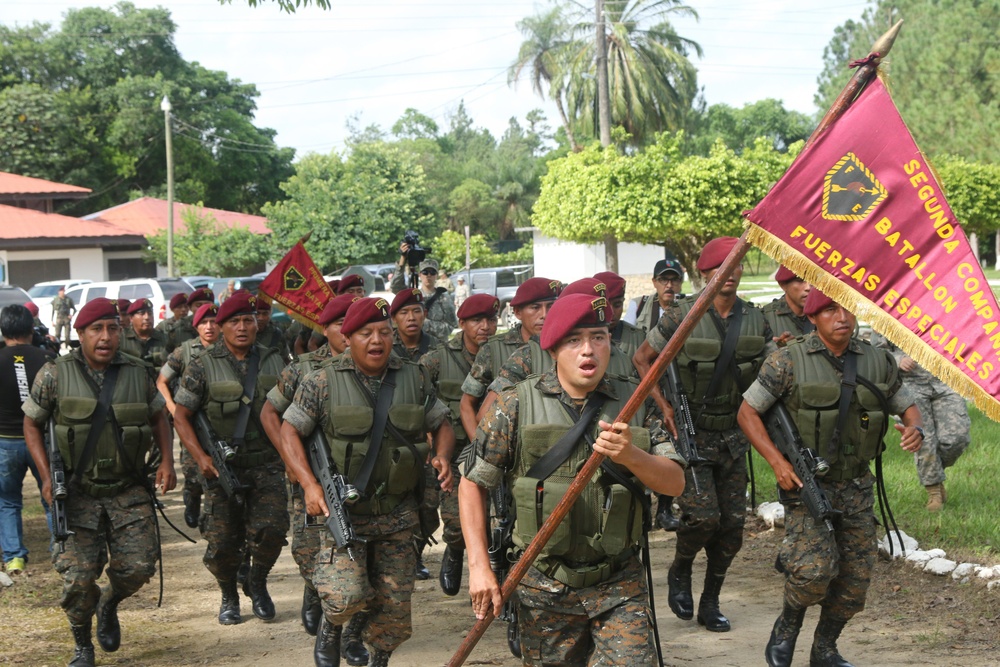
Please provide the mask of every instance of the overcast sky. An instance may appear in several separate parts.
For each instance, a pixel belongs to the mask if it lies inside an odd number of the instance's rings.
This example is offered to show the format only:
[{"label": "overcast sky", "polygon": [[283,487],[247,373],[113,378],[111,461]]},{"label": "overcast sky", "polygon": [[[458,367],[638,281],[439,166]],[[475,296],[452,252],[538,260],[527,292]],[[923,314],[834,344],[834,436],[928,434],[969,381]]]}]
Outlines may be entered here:
[{"label": "overcast sky", "polygon": [[[217,0],[132,0],[138,7],[167,6],[177,26],[176,43],[183,57],[257,86],[261,93],[255,124],[276,129],[278,145],[295,147],[299,154],[343,148],[347,118],[358,114],[362,125],[377,124],[388,130],[409,106],[434,118],[443,127],[462,99],[477,126],[485,127],[499,137],[513,115],[521,119],[533,108],[542,108],[554,129],[558,122],[554,106],[533,94],[526,80],[514,88],[507,85],[507,68],[516,56],[522,38],[514,23],[547,7],[549,3],[512,0],[491,3],[475,0],[333,0],[334,10],[303,9],[287,15],[265,0],[262,7],[249,8],[244,0],[221,6]],[[814,114],[813,96],[822,64],[822,53],[836,26],[849,19],[859,18],[867,3],[862,1],[774,0],[694,0],[689,4],[698,11],[701,20],[675,19],[677,33],[701,43],[705,58],[694,60],[707,102],[738,106],[769,97],[781,99],[787,108]],[[0,22],[9,25],[45,21],[58,25],[67,9],[91,6],[112,6],[107,2],[52,0],[0,0]]]}]

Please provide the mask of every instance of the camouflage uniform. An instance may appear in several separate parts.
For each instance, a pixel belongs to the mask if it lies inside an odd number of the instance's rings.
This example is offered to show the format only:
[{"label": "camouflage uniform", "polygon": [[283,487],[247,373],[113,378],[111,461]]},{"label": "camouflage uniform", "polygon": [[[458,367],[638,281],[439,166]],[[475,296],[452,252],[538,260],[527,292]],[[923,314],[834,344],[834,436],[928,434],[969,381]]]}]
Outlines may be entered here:
[{"label": "camouflage uniform", "polygon": [[[180,381],[189,360],[203,352],[204,348],[199,338],[186,341],[169,353],[166,361],[160,371],[160,375],[167,380],[172,396],[176,394]],[[204,483],[198,464],[185,447],[181,446],[180,450],[180,461],[184,478],[184,492],[189,495],[193,495],[200,500]]]},{"label": "camouflage uniform", "polygon": [[193,315],[188,315],[175,324],[171,330],[171,337],[168,342],[168,349],[176,348],[188,340],[196,340],[200,338],[197,331],[193,325]]},{"label": "camouflage uniform", "polygon": [[[68,528],[73,532],[66,541],[64,552],[53,548],[52,557],[55,568],[63,577],[62,606],[72,625],[81,626],[89,623],[98,606],[100,590],[96,582],[106,565],[111,588],[120,599],[130,597],[154,575],[158,551],[154,514],[148,491],[142,486],[144,479],[136,479],[116,493],[95,497],[76,486],[71,486],[66,506]],[[30,396],[23,406],[24,414],[39,424],[44,424],[58,409],[60,402],[58,364],[50,361],[37,374]],[[126,384],[126,374],[136,367],[145,375],[145,400],[148,404],[147,415],[151,417],[163,410],[165,403],[144,366],[117,353],[111,363],[121,366],[115,394]],[[105,372],[91,369],[77,348],[69,353],[99,389],[103,385]],[[67,476],[71,473],[71,461],[65,461]]]},{"label": "camouflage uniform", "polygon": [[522,325],[519,323],[505,333],[492,336],[487,342],[481,346],[468,375],[462,386],[463,393],[480,399],[485,396],[489,387],[496,377],[504,363],[511,354],[524,344],[522,333]]},{"label": "camouflage uniform", "polygon": [[[786,575],[784,595],[786,605],[798,610],[819,603],[823,609],[822,616],[847,621],[864,608],[867,591],[877,552],[873,486],[874,479],[865,460],[852,474],[839,474],[835,464],[826,477],[817,479],[834,509],[843,513],[833,520],[835,532],[829,532],[823,523],[815,522],[803,504],[796,502],[794,494],[789,494],[790,500],[785,506],[785,534],[780,551],[780,560]],[[804,383],[814,384],[823,381],[795,365],[796,355],[821,355],[826,348],[816,334],[809,334],[800,342],[770,355],[760,370],[757,380],[744,394],[745,402],[762,415],[778,400],[788,403]],[[876,384],[885,386],[890,410],[899,415],[914,403],[912,395],[902,384],[896,364],[889,354],[853,337],[845,354],[884,355],[885,377],[869,377],[863,370],[863,360],[859,362],[858,372]],[[829,377],[837,379],[835,384],[830,381],[833,414],[836,415],[842,373],[829,366]],[[827,443],[818,442],[810,429],[799,429],[805,443],[825,456]],[[847,428],[840,448],[845,451],[851,428]],[[795,420],[794,405],[788,407]],[[858,401],[857,392],[851,404]]]},{"label": "camouflage uniform", "polygon": [[[518,586],[520,644],[525,665],[653,665],[656,660],[648,595],[641,563],[633,550],[627,548],[614,563],[605,579],[592,585],[574,586],[563,582],[557,568],[575,565],[544,553],[528,570]],[[516,485],[521,429],[529,424],[520,424],[521,392],[540,394],[545,401],[553,399],[576,409],[580,407],[562,388],[553,369],[542,375],[533,376],[517,386],[517,390],[500,394],[492,410],[478,427],[463,473],[469,481],[490,490],[496,489],[506,477],[511,489]],[[657,411],[651,400],[647,401],[632,422],[648,429],[652,453],[684,463],[668,440]],[[628,396],[621,395],[622,385],[634,386],[634,381],[625,381],[613,386],[605,376],[595,391],[604,394],[609,401],[626,401]],[[588,457],[591,448],[582,440],[572,457]],[[604,410],[615,410],[606,403]],[[605,556],[599,562],[611,562]]]},{"label": "camouflage uniform", "polygon": [[[225,494],[217,480],[207,483],[200,529],[208,544],[203,560],[209,571],[221,582],[233,579],[243,559],[244,546],[249,546],[254,568],[270,571],[285,544],[289,523],[283,465],[276,450],[268,441],[268,447],[254,457],[264,459],[244,466],[240,463],[241,453],[234,460],[233,469],[240,482],[249,487],[242,505]],[[201,355],[190,361],[180,381],[180,386],[174,398],[175,402],[194,413],[202,409],[209,397],[206,358],[209,354],[227,364],[234,378],[242,384],[248,371],[248,359],[238,360],[222,341],[210,345]],[[261,399],[260,386],[269,391],[265,378],[268,363],[265,357],[267,350],[258,346],[261,359],[256,400]],[[259,413],[256,418],[252,415],[247,431],[258,431],[258,438],[267,441],[267,435],[259,425]]]},{"label": "camouflage uniform", "polygon": [[[373,513],[377,500],[360,501],[349,509],[355,534],[366,541],[355,546],[355,561],[342,551],[334,548],[333,538],[324,529],[313,582],[321,598],[327,622],[334,627],[342,625],[359,612],[366,610],[370,613],[363,635],[366,642],[379,651],[391,652],[411,636],[412,631],[410,602],[414,586],[416,558],[412,537],[418,525],[417,501],[412,491],[387,513]],[[284,413],[284,419],[305,437],[318,427],[328,431],[331,427],[329,409],[331,398],[328,373],[348,373],[360,378],[374,399],[380,389],[382,377],[370,377],[358,372],[350,353],[337,357],[305,377],[300,384],[292,404]],[[448,416],[448,408],[436,398],[426,374],[421,371],[419,380],[424,408],[423,431],[435,431]],[[410,363],[391,353],[387,368],[400,370]],[[369,487],[377,487],[382,483],[373,477]],[[394,399],[399,396],[399,383]]]},{"label": "camouflage uniform", "polygon": [[[774,335],[779,337],[786,331],[791,333],[794,338],[816,330],[814,326],[804,314],[800,316],[793,312],[784,295],[783,295],[762,307],[763,314]],[[765,353],[769,355],[778,349],[777,343],[770,339],[766,343]]]},{"label": "camouflage uniform", "polygon": [[[417,286],[420,289],[427,312],[426,318],[422,328],[424,332],[432,334],[440,341],[447,340],[458,325],[456,310],[453,296],[445,290],[435,298],[436,290],[427,292],[421,284]],[[395,294],[406,288],[406,269],[396,271],[390,285],[390,290]],[[431,298],[435,299],[429,306],[425,305]]]},{"label": "camouflage uniform", "polygon": [[121,338],[120,348],[122,352],[141,359],[151,365],[154,372],[162,367],[166,361],[168,354],[167,348],[168,340],[162,333],[154,329],[148,339],[144,340],[139,337],[133,329],[129,328],[123,331]]},{"label": "camouflage uniform", "polygon": [[[901,377],[913,396],[923,420],[924,439],[919,450],[913,454],[920,482],[925,487],[943,483],[946,479],[945,468],[953,466],[970,443],[971,422],[965,399],[918,364],[912,371],[901,373]],[[880,334],[872,333],[872,344],[890,351],[897,362],[906,354]]]},{"label": "camouflage uniform", "polygon": [[[534,336],[530,341],[517,348],[503,364],[496,378],[488,389],[498,394],[511,388],[531,375],[543,373],[547,371],[552,367],[553,361],[549,353],[541,349],[538,336]],[[611,356],[607,372],[624,377],[639,377],[632,363],[631,358],[624,353],[618,345],[614,344],[611,349]]]},{"label": "camouflage uniform", "polygon": [[398,333],[398,330],[393,329],[393,352],[401,358],[418,363],[422,356],[431,350],[441,345],[447,337],[441,339],[425,331],[421,332],[420,341],[416,347],[412,348],[407,348]]},{"label": "camouflage uniform", "polygon": [[54,315],[53,322],[55,329],[54,334],[57,339],[61,341],[69,341],[71,332],[70,325],[71,313],[76,310],[73,300],[69,297],[64,295],[59,297],[58,293],[53,299],[51,303],[52,311]]},{"label": "camouflage uniform", "polygon": [[271,348],[277,350],[283,361],[287,364],[292,357],[285,339],[283,331],[270,322],[267,327],[258,330],[256,342],[266,348]]},{"label": "camouflage uniform", "polygon": [[[691,387],[692,376],[702,369],[714,371],[715,364],[707,361],[695,364],[689,356],[700,341],[710,341],[718,355],[722,339],[711,318],[720,316],[712,304],[686,342],[677,359],[696,421],[696,443],[703,462],[687,468],[685,492],[676,500],[681,510],[681,523],[677,531],[676,555],[678,560],[691,561],[701,549],[705,549],[710,572],[725,573],[742,545],[745,516],[747,476],[746,457],[750,444],[736,423],[735,417],[739,404],[738,379],[726,372],[716,396],[708,397],[694,393],[707,391],[709,382],[702,376]],[[763,359],[764,342],[772,337],[771,330],[757,308],[752,304],[739,300],[722,324],[727,331],[738,307],[742,307],[743,338],[755,346],[741,355],[737,345],[737,362],[746,370],[744,382],[748,385]],[[695,301],[694,296],[676,301],[649,333],[646,340],[657,353],[663,349]],[[700,495],[694,492],[694,476],[697,476]]]}]

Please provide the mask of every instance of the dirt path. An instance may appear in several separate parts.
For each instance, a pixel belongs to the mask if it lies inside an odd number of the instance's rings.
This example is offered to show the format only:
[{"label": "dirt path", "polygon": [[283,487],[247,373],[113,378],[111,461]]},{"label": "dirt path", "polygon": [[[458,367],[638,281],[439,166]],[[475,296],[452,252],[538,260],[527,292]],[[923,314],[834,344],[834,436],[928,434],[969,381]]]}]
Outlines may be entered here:
[{"label": "dirt path", "polygon": [[[302,584],[289,552],[283,552],[269,585],[279,613],[274,623],[265,624],[253,617],[246,600],[243,604],[244,624],[226,628],[215,622],[220,594],[201,561],[205,543],[188,544],[164,526],[165,595],[162,608],[156,609],[157,579],[122,605],[123,647],[115,654],[98,653],[98,665],[252,665],[262,667],[312,664],[312,639],[303,632],[299,619]],[[962,585],[947,578],[930,577],[902,564],[879,562],[866,611],[849,625],[841,644],[845,656],[860,665],[898,666],[919,665],[961,666],[997,664],[1000,646],[1000,596],[977,583]],[[673,553],[673,536],[659,531],[652,536],[656,601],[665,665],[762,666],[762,652],[780,604],[781,578],[771,568],[781,533],[765,531],[757,520],[750,521],[744,546],[723,589],[722,608],[734,625],[730,633],[716,635],[674,617],[666,605],[666,570]],[[47,536],[43,517],[28,517],[25,530],[35,559],[13,588],[0,589],[0,665],[54,666],[67,664],[72,646],[64,615],[58,606],[59,580],[45,559]],[[436,579],[418,583],[414,599],[414,635],[392,657],[393,666],[445,665],[473,621],[466,591],[451,599],[440,593]],[[490,629],[466,665],[519,665],[508,653],[501,623]],[[807,664],[810,639],[819,611],[810,609],[797,654],[797,664]],[[180,494],[174,491],[165,498],[168,514],[175,523],[182,526]],[[426,565],[436,574],[444,547],[430,547]],[[695,595],[699,593],[704,561],[695,563]]]}]

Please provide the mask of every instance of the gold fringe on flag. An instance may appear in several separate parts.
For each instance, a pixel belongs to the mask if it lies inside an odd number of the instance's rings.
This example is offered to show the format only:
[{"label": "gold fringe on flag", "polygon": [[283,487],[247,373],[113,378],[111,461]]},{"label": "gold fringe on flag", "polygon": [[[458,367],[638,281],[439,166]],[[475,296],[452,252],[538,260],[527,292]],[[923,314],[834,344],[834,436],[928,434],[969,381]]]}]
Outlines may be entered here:
[{"label": "gold fringe on flag", "polygon": [[748,240],[766,254],[798,275],[852,312],[857,318],[870,324],[874,330],[884,335],[915,361],[967,399],[971,399],[984,414],[995,421],[1000,422],[1000,402],[920,338],[875,304],[819,267],[799,252],[754,223],[747,221]]}]

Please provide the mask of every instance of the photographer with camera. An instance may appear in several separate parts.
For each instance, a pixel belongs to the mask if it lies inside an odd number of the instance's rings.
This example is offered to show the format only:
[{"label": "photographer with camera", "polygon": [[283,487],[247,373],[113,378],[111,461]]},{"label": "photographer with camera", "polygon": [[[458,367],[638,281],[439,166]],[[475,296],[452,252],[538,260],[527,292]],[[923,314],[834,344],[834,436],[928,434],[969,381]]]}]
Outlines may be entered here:
[{"label": "photographer with camera", "polygon": [[[400,246],[400,258],[397,264],[398,268],[390,284],[391,291],[396,294],[410,287],[420,289],[427,314],[422,330],[442,340],[447,340],[458,325],[456,310],[453,298],[445,288],[436,286],[439,266],[435,260],[426,259],[427,254],[431,252],[431,248],[419,246],[419,237],[414,231],[407,231]],[[415,276],[419,274],[419,283]]]}]

